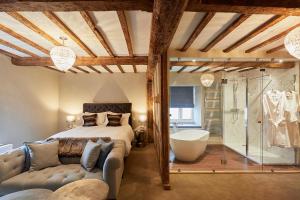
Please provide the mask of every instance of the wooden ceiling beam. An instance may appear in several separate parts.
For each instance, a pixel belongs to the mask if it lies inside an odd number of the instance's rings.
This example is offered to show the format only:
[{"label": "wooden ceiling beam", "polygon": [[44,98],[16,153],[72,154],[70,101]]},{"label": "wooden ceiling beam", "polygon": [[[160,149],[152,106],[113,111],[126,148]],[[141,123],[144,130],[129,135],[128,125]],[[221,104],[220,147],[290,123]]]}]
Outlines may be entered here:
[{"label": "wooden ceiling beam", "polygon": [[230,33],[234,30],[241,24],[251,16],[252,15],[242,14],[239,17],[233,21],[227,28],[218,35],[202,49],[201,50],[202,52],[206,52],[208,51],[223,39]]},{"label": "wooden ceiling beam", "polygon": [[[138,56],[132,57],[124,56],[122,57],[77,57],[74,66],[101,65],[134,65],[132,64],[139,65],[147,65],[148,59],[148,57],[144,56]],[[12,63],[16,65],[25,66],[53,66],[53,63],[50,57],[40,57],[38,58],[17,58],[19,59],[14,58],[12,59]]]},{"label": "wooden ceiling beam", "polygon": [[3,40],[1,38],[0,40],[0,44],[13,49],[23,53],[30,56],[34,57],[38,57],[38,55],[31,52],[25,49],[11,43]]},{"label": "wooden ceiling beam", "polygon": [[21,58],[21,57],[17,55],[4,50],[0,49],[0,54],[2,54],[11,58],[16,58],[17,59]]},{"label": "wooden ceiling beam", "polygon": [[77,74],[78,72],[74,70],[70,69],[67,71],[73,72],[71,73]]},{"label": "wooden ceiling beam", "polygon": [[126,16],[124,11],[117,11],[117,13],[122,29],[126,42],[128,51],[129,52],[129,56],[133,56],[133,49],[130,35],[128,27],[128,22],[127,24]]},{"label": "wooden ceiling beam", "polygon": [[269,44],[270,44],[286,36],[288,33],[296,28],[300,27],[300,23],[297,24],[280,33],[260,43],[250,48],[245,51],[246,53],[250,53]]},{"label": "wooden ceiling beam", "polygon": [[153,5],[153,1],[145,0],[125,0],[127,1],[121,0],[96,0],[98,1],[92,0],[47,0],[49,1],[43,0],[2,0],[0,3],[0,11],[105,11],[128,10],[140,10],[145,11],[152,12]]},{"label": "wooden ceiling beam", "polygon": [[17,33],[11,29],[1,24],[0,25],[0,30],[8,34],[25,43],[46,54],[49,55],[49,50],[48,50],[32,41]]},{"label": "wooden ceiling beam", "polygon": [[187,68],[187,66],[183,66],[182,68],[177,71],[177,73],[180,73]]},{"label": "wooden ceiling beam", "polygon": [[101,66],[108,72],[110,73],[114,73],[113,72],[111,69],[110,70],[108,66],[104,65]]},{"label": "wooden ceiling beam", "polygon": [[125,73],[125,72],[122,67],[121,65],[117,65],[117,66],[121,73]]},{"label": "wooden ceiling beam", "polygon": [[254,67],[249,68],[240,70],[237,71],[240,72],[250,71],[256,69],[258,69]]},{"label": "wooden ceiling beam", "polygon": [[168,49],[176,31],[180,21],[189,0],[154,0],[152,19],[151,31],[150,38],[150,43],[148,56],[149,56],[148,62],[147,75],[148,80],[152,80],[155,67],[161,55]]},{"label": "wooden ceiling beam", "polygon": [[73,68],[74,68],[85,73],[89,74],[90,72],[78,66],[73,66]]},{"label": "wooden ceiling beam", "polygon": [[180,50],[181,51],[186,51],[192,44],[203,30],[206,26],[211,20],[214,17],[215,13],[213,12],[209,12],[205,14],[205,15],[201,20],[197,26],[194,30],[192,34],[190,35],[188,39],[184,45]]},{"label": "wooden ceiling beam", "polygon": [[209,65],[211,63],[209,62],[205,62],[207,63],[202,63],[201,65],[194,69],[189,72],[192,73],[193,73],[204,67]]},{"label": "wooden ceiling beam", "polygon": [[[132,0],[113,0],[115,1],[107,0],[53,0],[49,1],[43,0],[38,1],[34,0],[2,0],[0,3],[0,11],[6,12],[11,11],[82,11],[105,11],[128,10],[139,10],[152,12],[153,8],[153,0],[138,0],[140,1]],[[234,1],[222,0],[190,0],[185,11],[198,12],[225,12],[249,14],[263,14],[286,15],[291,15],[300,16],[300,5],[299,1],[285,0],[286,1],[278,0],[251,0],[253,1],[245,0]]]},{"label": "wooden ceiling beam", "polygon": [[85,66],[97,73],[101,74],[101,71],[100,71],[94,67],[90,65]]},{"label": "wooden ceiling beam", "polygon": [[99,41],[105,49],[110,56],[115,56],[112,49],[106,40],[104,35],[100,32],[103,32],[98,29],[100,28],[97,28],[96,24],[93,20],[89,12],[87,11],[80,11],[81,15],[88,25]]},{"label": "wooden ceiling beam", "polygon": [[[214,68],[219,67],[223,65],[227,66],[228,67],[235,67],[237,66],[241,68],[245,68],[252,67],[254,64],[256,68],[257,67],[276,68],[291,68],[295,66],[294,62],[285,62],[281,63],[275,62],[266,62],[248,61],[243,62],[239,61],[229,61],[231,62],[227,62],[224,64],[224,62],[209,62],[209,65],[205,64],[207,66],[213,67]],[[172,61],[171,63],[170,61],[170,66],[202,66],[203,62],[198,62],[176,61]]]},{"label": "wooden ceiling beam", "polygon": [[81,40],[69,27],[65,25],[61,19],[52,12],[48,11],[43,11],[44,15],[46,16],[56,25],[69,37],[82,49],[89,55],[92,57],[96,57],[97,55],[94,53],[92,51],[88,46],[84,44]]},{"label": "wooden ceiling beam", "polygon": [[285,15],[289,15],[300,16],[300,1],[286,0],[285,1],[279,0],[250,0],[252,1],[246,0],[237,0],[239,1],[231,0],[190,0],[188,5],[185,11],[198,12],[212,12],[210,11],[219,12],[241,13],[244,14],[264,14]]},{"label": "wooden ceiling beam", "polygon": [[51,36],[37,26],[35,25],[27,19],[20,14],[16,12],[7,12],[8,16],[9,15],[21,23],[26,26],[30,29],[44,38],[50,42],[54,45],[58,46],[62,44],[56,40]]},{"label": "wooden ceiling beam", "polygon": [[134,73],[137,73],[137,70],[136,65],[133,65],[132,64]]},{"label": "wooden ceiling beam", "polygon": [[285,48],[285,45],[283,44],[281,45],[280,45],[271,49],[267,50],[266,53],[269,54],[273,53],[280,50]]},{"label": "wooden ceiling beam", "polygon": [[234,43],[224,50],[222,50],[226,53],[227,53],[235,49],[246,42],[253,38],[264,31],[273,26],[287,17],[288,16],[284,16],[276,15],[258,27],[256,28],[252,31],[240,39],[236,42]]}]

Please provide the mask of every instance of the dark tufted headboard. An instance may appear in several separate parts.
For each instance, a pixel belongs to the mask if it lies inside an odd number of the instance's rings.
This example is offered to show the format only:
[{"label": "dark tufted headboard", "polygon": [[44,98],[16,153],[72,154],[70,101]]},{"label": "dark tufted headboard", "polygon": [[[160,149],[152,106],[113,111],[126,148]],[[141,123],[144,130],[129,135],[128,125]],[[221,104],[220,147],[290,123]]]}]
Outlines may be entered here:
[{"label": "dark tufted headboard", "polygon": [[97,113],[110,111],[118,113],[131,113],[131,115],[129,119],[129,123],[132,127],[132,104],[130,103],[84,103],[83,106],[83,112],[86,112]]}]

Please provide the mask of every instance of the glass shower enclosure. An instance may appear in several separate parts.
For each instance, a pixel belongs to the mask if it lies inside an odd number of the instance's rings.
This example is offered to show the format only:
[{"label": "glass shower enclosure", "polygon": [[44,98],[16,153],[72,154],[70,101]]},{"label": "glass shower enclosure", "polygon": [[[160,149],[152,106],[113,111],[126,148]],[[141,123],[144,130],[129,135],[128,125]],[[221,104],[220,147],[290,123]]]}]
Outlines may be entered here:
[{"label": "glass shower enclosure", "polygon": [[267,125],[268,120],[264,114],[263,97],[270,91],[292,91],[299,92],[299,70],[297,66],[291,69],[257,69],[241,73],[237,72],[223,74],[222,80],[223,118],[223,144],[228,150],[224,151],[224,157],[228,166],[233,165],[234,159],[227,158],[233,155],[230,151],[234,152],[243,157],[244,165],[237,166],[232,169],[239,170],[270,171],[283,170],[298,170],[298,148],[294,147],[282,147],[274,145],[268,145],[269,142],[267,137],[269,129]]}]

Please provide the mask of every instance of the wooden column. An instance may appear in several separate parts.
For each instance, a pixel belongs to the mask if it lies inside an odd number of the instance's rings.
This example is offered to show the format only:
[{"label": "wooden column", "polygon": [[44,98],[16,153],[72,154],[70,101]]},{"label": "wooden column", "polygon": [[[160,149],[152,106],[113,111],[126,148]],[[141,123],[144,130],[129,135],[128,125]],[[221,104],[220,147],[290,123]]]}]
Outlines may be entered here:
[{"label": "wooden column", "polygon": [[148,121],[147,130],[147,142],[152,143],[153,143],[153,83],[152,79],[148,79],[147,82],[147,123]]},{"label": "wooden column", "polygon": [[167,51],[165,51],[161,56],[161,73],[160,71],[161,77],[161,105],[160,103],[161,109],[161,123],[162,155],[162,180],[164,189],[169,190],[171,189],[169,179],[169,150],[170,152],[169,143],[170,145],[169,136],[169,64],[168,60]]}]

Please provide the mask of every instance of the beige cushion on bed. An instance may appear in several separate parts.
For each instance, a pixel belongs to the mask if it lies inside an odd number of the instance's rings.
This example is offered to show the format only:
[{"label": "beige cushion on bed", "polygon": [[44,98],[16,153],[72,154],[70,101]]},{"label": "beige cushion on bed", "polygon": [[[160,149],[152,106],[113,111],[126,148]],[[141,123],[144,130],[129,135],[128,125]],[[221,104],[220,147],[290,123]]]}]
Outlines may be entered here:
[{"label": "beige cushion on bed", "polygon": [[30,169],[32,171],[36,170],[40,170],[49,167],[53,167],[61,164],[59,160],[58,153],[58,148],[59,142],[57,141],[50,141],[52,142],[47,142],[39,144],[40,143],[35,143],[27,144],[30,154],[30,160],[31,164]]}]

